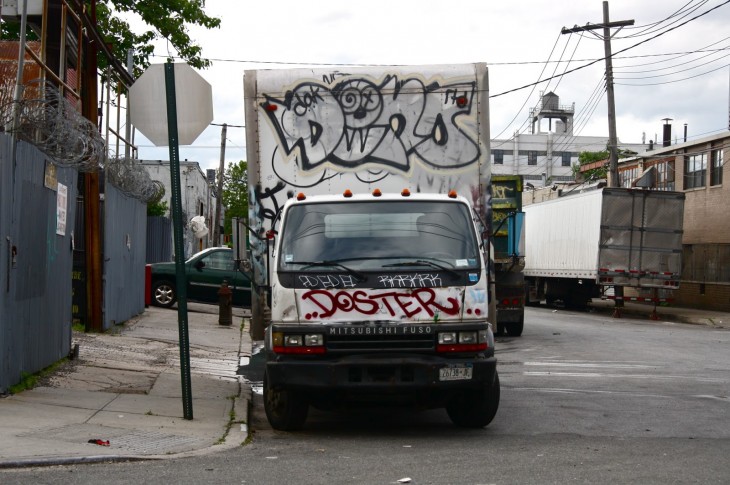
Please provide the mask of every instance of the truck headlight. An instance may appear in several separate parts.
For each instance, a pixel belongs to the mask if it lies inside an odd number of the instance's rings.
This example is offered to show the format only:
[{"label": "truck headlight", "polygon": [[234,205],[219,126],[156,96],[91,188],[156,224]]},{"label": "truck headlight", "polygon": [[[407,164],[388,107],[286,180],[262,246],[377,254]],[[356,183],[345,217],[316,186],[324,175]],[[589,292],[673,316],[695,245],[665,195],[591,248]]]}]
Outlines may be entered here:
[{"label": "truck headlight", "polygon": [[283,354],[324,354],[326,351],[324,344],[324,334],[306,334],[278,332],[273,332],[272,337],[272,345],[274,353]]},{"label": "truck headlight", "polygon": [[481,352],[487,350],[489,346],[488,337],[488,332],[485,330],[475,331],[439,332],[436,350],[438,352]]}]

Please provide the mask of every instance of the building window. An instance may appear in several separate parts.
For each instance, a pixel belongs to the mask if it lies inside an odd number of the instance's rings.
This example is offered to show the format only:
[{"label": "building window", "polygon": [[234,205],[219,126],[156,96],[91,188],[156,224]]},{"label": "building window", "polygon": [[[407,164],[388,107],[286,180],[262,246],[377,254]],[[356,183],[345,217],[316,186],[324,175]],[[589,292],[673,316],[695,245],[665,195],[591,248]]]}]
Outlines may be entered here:
[{"label": "building window", "polygon": [[685,156],[685,170],[684,177],[685,179],[684,188],[689,189],[701,187],[705,187],[705,181],[707,166],[707,160],[706,153],[699,153]]},{"label": "building window", "polygon": [[620,186],[623,187],[630,188],[632,183],[638,176],[638,167],[634,167],[629,169],[623,170],[619,172],[619,176]]},{"label": "building window", "polygon": [[529,151],[528,152],[528,165],[537,165],[537,151],[531,150]]},{"label": "building window", "polygon": [[723,158],[723,147],[712,148],[711,155],[710,180],[710,186],[722,185]]},{"label": "building window", "polygon": [[675,190],[674,177],[674,169],[673,162],[667,161],[655,164],[657,175],[657,189],[660,190],[671,191]]},{"label": "building window", "polygon": [[567,167],[571,166],[571,152],[562,152],[562,166]]},{"label": "building window", "polygon": [[498,149],[497,150],[493,150],[494,162],[494,164],[503,164],[504,162],[504,150]]}]

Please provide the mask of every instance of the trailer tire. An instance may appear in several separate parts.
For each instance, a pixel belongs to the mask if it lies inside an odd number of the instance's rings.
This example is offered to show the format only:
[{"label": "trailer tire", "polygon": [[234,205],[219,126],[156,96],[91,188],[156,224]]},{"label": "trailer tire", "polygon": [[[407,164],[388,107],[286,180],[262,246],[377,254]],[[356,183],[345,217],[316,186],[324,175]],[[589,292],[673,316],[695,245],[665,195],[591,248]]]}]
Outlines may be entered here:
[{"label": "trailer tire", "polygon": [[303,399],[299,393],[279,387],[272,387],[269,383],[267,373],[264,374],[263,391],[264,407],[267,418],[273,429],[284,431],[295,431],[302,428],[306,420],[308,412],[308,403]]},{"label": "trailer tire", "polygon": [[481,428],[487,426],[494,418],[498,410],[500,398],[500,386],[498,374],[495,372],[494,382],[480,390],[476,391],[469,391],[462,393],[450,401],[446,407],[447,414],[454,424],[461,427],[476,428]]},{"label": "trailer tire", "polygon": [[520,317],[519,322],[514,322],[505,324],[505,327],[507,335],[513,337],[518,337],[522,335],[524,326],[524,315]]}]

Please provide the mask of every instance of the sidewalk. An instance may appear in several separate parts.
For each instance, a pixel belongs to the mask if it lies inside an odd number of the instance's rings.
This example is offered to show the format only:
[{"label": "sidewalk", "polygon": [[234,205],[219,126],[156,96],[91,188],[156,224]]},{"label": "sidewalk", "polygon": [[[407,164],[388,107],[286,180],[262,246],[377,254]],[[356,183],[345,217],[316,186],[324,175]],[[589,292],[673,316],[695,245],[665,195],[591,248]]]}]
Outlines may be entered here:
[{"label": "sidewalk", "polygon": [[166,458],[206,453],[239,446],[248,438],[248,414],[251,389],[236,376],[241,357],[250,357],[251,349],[248,321],[240,310],[234,310],[233,326],[219,326],[216,306],[189,304],[188,316],[193,420],[184,420],[182,384],[179,355],[177,310],[151,307],[111,333],[99,334],[74,333],[73,344],[79,344],[79,356],[34,389],[0,399],[0,468],[120,460]]},{"label": "sidewalk", "polygon": [[[652,313],[656,310],[656,320],[709,326],[719,328],[730,328],[730,313],[671,306],[655,306],[649,303],[643,303],[626,301],[621,312],[622,317],[639,319],[644,318],[648,320],[652,319]],[[588,307],[596,311],[613,314],[615,307],[615,303],[613,300],[593,299]]]}]

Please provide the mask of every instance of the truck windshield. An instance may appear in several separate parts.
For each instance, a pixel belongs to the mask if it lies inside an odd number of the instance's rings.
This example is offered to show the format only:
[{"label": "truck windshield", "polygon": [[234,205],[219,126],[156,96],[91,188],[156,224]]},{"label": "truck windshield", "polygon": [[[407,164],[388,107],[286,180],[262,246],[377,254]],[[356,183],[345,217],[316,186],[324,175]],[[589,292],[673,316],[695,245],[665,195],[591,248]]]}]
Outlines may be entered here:
[{"label": "truck windshield", "polygon": [[355,270],[402,270],[406,267],[415,267],[417,262],[426,268],[442,267],[446,270],[475,268],[479,266],[478,245],[471,220],[469,207],[463,203],[435,201],[401,201],[381,202],[313,203],[293,206],[288,212],[281,231],[282,238],[279,261],[279,270],[301,272],[311,271],[320,272],[329,265],[332,271],[342,271],[342,265]]}]

